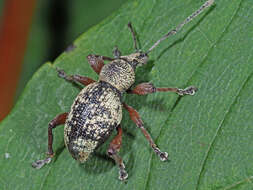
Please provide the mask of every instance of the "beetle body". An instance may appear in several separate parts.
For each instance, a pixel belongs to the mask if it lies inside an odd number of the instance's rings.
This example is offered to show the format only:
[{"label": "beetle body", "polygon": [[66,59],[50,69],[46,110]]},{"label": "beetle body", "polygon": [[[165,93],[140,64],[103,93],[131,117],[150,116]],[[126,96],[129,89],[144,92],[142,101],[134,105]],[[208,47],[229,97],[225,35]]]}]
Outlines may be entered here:
[{"label": "beetle body", "polygon": [[65,125],[64,132],[64,138],[66,146],[73,157],[81,162],[86,161],[90,153],[107,139],[115,128],[120,124],[122,116],[122,106],[120,100],[120,96],[115,89],[111,88],[107,83],[103,82],[96,82],[89,85],[81,91],[75,100],[72,106]]},{"label": "beetle body", "polygon": [[64,136],[65,144],[72,156],[74,158],[82,163],[87,160],[91,152],[108,139],[113,130],[120,124],[122,117],[122,106],[121,97],[122,93],[130,87],[134,82],[135,75],[134,74],[134,69],[129,60],[116,59],[103,67],[100,73],[99,82],[92,83],[85,87],[77,96],[72,106],[67,118],[64,130]]},{"label": "beetle body", "polygon": [[[88,159],[90,154],[98,147],[106,141],[115,129],[117,129],[117,134],[110,143],[107,153],[115,162],[119,168],[119,179],[124,181],[128,177],[123,160],[118,154],[120,150],[122,142],[122,129],[120,125],[122,118],[122,108],[124,107],[129,113],[131,119],[142,132],[156,155],[163,161],[168,160],[168,153],[160,150],[144,126],[144,122],[141,120],[140,116],[136,110],[121,100],[122,94],[126,92],[130,94],[145,95],[157,92],[174,92],[180,95],[194,95],[197,90],[196,87],[191,86],[184,89],[167,87],[163,88],[156,88],[152,83],[142,83],[131,89],[135,81],[135,71],[136,67],[146,64],[148,59],[148,54],[161,42],[170,36],[176,34],[184,25],[188,23],[205,9],[213,4],[215,0],[207,0],[200,8],[189,16],[180,24],[174,29],[170,31],[156,42],[144,53],[137,48],[137,40],[130,22],[128,25],[132,34],[136,52],[123,57],[117,47],[114,51],[114,58],[97,55],[88,55],[87,58],[89,63],[93,69],[99,76],[99,82],[87,77],[78,75],[66,75],[64,71],[57,69],[58,75],[68,81],[81,83],[86,86],[78,95],[75,99],[71,107],[70,111],[58,115],[49,123],[48,130],[48,157],[43,160],[37,160],[31,165],[38,169],[44,165],[49,163],[54,155],[53,146],[53,136],[52,129],[62,124],[65,124],[64,133],[64,140],[66,146],[73,158],[83,163]],[[111,61],[107,64],[104,64],[104,61]]]}]

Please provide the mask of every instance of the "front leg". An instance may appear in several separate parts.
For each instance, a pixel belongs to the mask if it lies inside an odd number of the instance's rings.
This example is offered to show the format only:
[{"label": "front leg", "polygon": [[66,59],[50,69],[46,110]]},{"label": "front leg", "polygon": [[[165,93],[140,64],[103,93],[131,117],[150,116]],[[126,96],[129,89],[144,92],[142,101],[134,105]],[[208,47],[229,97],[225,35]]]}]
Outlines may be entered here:
[{"label": "front leg", "polygon": [[87,56],[88,63],[89,63],[94,71],[98,74],[99,74],[101,70],[104,65],[104,61],[106,60],[107,61],[113,61],[114,59],[109,57],[97,55],[95,55],[91,54]]},{"label": "front leg", "polygon": [[96,81],[92,79],[84,76],[76,75],[67,75],[64,70],[63,70],[56,68],[57,72],[58,72],[58,76],[66,80],[66,81],[73,82],[78,82],[86,86]]},{"label": "front leg", "polygon": [[126,105],[128,104],[123,103],[124,108],[129,112],[130,117],[135,124],[140,128],[145,137],[149,142],[151,147],[153,150],[159,157],[161,161],[165,161],[168,160],[168,153],[166,152],[162,152],[154,142],[152,138],[148,132],[145,128],[143,122],[140,117],[138,112],[130,106]]},{"label": "front leg", "polygon": [[196,93],[197,89],[196,87],[192,86],[190,86],[184,89],[174,88],[166,87],[168,88],[157,88],[151,83],[142,83],[138,85],[132,90],[128,90],[127,93],[132,94],[144,95],[157,92],[168,92],[166,91],[174,92],[181,96],[186,95],[194,95]]}]

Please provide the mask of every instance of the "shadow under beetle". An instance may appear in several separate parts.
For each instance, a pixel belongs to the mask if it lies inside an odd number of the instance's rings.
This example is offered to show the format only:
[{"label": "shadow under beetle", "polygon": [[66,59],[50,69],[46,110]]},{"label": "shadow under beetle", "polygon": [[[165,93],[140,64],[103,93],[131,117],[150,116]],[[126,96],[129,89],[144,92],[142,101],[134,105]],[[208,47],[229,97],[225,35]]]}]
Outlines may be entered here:
[{"label": "shadow under beetle", "polygon": [[[57,69],[59,77],[71,82],[78,82],[86,86],[78,95],[72,104],[70,112],[63,113],[57,116],[49,123],[48,132],[48,150],[46,159],[35,161],[32,166],[38,169],[49,163],[54,155],[52,146],[53,142],[53,138],[52,129],[61,124],[65,124],[64,133],[64,140],[66,146],[73,158],[82,163],[86,161],[91,153],[98,147],[106,141],[111,134],[113,130],[117,129],[117,134],[111,142],[107,151],[108,155],[115,161],[119,168],[119,180],[125,180],[128,176],[122,159],[118,154],[122,141],[122,130],[120,124],[122,117],[122,108],[124,107],[129,113],[132,120],[142,132],[153,150],[159,157],[163,161],[168,160],[168,152],[162,152],[154,142],[146,129],[137,111],[132,107],[121,101],[122,93],[144,95],[157,92],[174,92],[180,95],[194,95],[198,88],[191,86],[185,89],[173,88],[157,88],[150,83],[142,83],[131,89],[135,81],[135,71],[136,67],[146,64],[148,59],[148,54],[162,41],[170,36],[175,34],[186,24],[199,14],[206,8],[213,4],[215,0],[208,0],[196,11],[174,29],[170,31],[150,47],[148,51],[144,52],[140,51],[137,47],[136,37],[130,22],[128,25],[132,34],[136,52],[126,56],[121,56],[121,52],[116,48],[113,52],[115,58],[110,58],[105,56],[93,55],[88,55],[87,58],[89,63],[93,69],[99,76],[99,81],[97,82],[90,78],[78,75],[66,75],[63,70]],[[105,65],[103,61],[111,61]]]}]

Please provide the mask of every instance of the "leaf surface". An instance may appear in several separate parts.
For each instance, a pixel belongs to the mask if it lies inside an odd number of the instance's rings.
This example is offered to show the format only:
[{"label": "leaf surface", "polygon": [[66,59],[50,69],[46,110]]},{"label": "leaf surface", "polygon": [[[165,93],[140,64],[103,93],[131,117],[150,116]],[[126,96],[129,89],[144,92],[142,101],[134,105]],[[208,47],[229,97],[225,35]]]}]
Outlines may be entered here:
[{"label": "leaf surface", "polygon": [[54,161],[40,170],[36,170],[31,167],[31,163],[35,160],[44,158],[47,147],[47,124],[57,114],[68,111],[79,89],[57,77],[55,67],[63,68],[69,75],[75,73],[98,79],[98,77],[90,67],[85,58],[88,54],[97,54],[111,56],[113,47],[117,45],[124,55],[134,51],[130,33],[127,28],[127,22],[131,21],[136,31],[143,50],[147,50],[152,44],[164,34],[182,21],[202,4],[198,1],[180,0],[162,1],[130,1],[103,22],[93,27],[77,39],[74,43],[75,47],[72,51],[65,52],[52,63],[45,63],[33,76],[12,112],[0,125],[0,189],[113,189],[171,189],[175,190],[238,189],[252,189],[253,167],[251,159],[253,155],[253,127],[252,109],[253,103],[253,80],[252,76],[253,68],[253,6],[250,0],[231,1],[227,0],[217,0],[214,7],[205,12],[191,23],[184,27],[180,33],[161,43],[150,55],[149,64],[137,70],[137,83],[149,81],[160,87],[173,86],[182,88],[192,85],[198,86],[199,90],[195,96],[180,97],[176,94],[164,93],[158,93],[145,96],[130,95],[124,96],[124,101],[138,110],[148,130],[160,148],[169,153],[170,162],[162,162],[155,156],[144,137],[130,120],[128,114],[124,112],[122,123],[124,133],[123,144],[120,154],[123,158],[130,178],[125,185],[118,180],[118,167],[104,154],[109,142],[103,145],[91,159],[83,165],[78,164],[69,154],[64,147],[63,138],[63,127],[59,127],[54,130],[55,139],[54,148],[56,155]]}]

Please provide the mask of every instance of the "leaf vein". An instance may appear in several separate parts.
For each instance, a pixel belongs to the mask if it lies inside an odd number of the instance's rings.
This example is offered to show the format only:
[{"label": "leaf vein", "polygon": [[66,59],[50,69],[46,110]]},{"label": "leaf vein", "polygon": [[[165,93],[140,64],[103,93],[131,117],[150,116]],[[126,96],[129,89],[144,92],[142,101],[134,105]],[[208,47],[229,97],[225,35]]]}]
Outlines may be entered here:
[{"label": "leaf vein", "polygon": [[[212,142],[211,140],[210,146],[209,146],[205,156],[202,164],[201,167],[197,182],[196,186],[196,190],[198,190],[199,189],[200,181],[203,175],[205,166],[211,150],[213,146],[215,141],[216,141],[218,135],[225,121],[237,99],[241,93],[247,83],[249,79],[252,75],[253,73],[251,73],[243,83],[243,85],[241,85],[241,87],[238,92],[234,99],[228,108],[225,114],[223,119],[218,127],[216,132],[214,136]],[[217,41],[215,44],[216,44],[221,40],[225,33],[228,29],[229,27],[232,23],[236,15],[237,15],[242,4],[242,1],[244,0],[241,0],[235,12],[227,26],[224,31],[221,35],[221,36]],[[212,46],[215,47],[215,46],[216,45]],[[203,64],[202,62],[201,66]]]},{"label": "leaf vein", "polygon": [[249,182],[252,183],[251,179],[252,180],[253,180],[253,176],[250,176],[246,178],[235,183],[224,188],[223,190],[227,190],[232,189],[237,186],[242,184],[245,183]]},{"label": "leaf vein", "polygon": [[203,165],[202,163],[201,169],[197,183],[197,185],[196,190],[200,189],[199,188],[200,181],[202,177],[204,174],[205,164],[206,166],[207,161],[211,151],[213,148],[219,134],[220,134],[221,130],[222,127],[227,119],[229,114],[230,114],[233,107],[236,103],[238,98],[242,93],[245,88],[251,77],[253,77],[253,71],[246,79],[241,86],[241,87],[238,92],[234,99],[234,100],[228,108],[225,114],[223,119],[220,123],[220,124],[217,129],[212,141],[211,140],[210,146],[209,146],[206,154],[204,158]]},{"label": "leaf vein", "polygon": [[[198,71],[199,68],[202,67],[211,51],[214,49],[216,44],[219,43],[232,23],[240,8],[243,0],[241,0],[231,19],[226,26],[223,31],[220,35],[216,42],[212,43],[209,50],[205,56],[203,57],[203,61],[199,64],[191,76],[190,75],[188,82],[187,80],[187,84],[190,82],[193,77]],[[201,174],[203,171],[203,170],[208,153],[210,151],[210,147],[209,148],[207,154],[205,157],[204,162],[201,167],[201,171],[199,176],[197,182],[196,190],[198,190]],[[169,116],[172,115],[172,114],[174,110],[178,104],[181,98],[182,97],[178,97],[171,109]],[[155,140],[155,142],[158,140],[162,133],[163,129],[164,128],[160,128],[159,134]],[[152,154],[151,153],[151,158],[150,167],[149,165],[150,170],[148,171],[151,171],[153,160]],[[249,76],[243,84],[242,87],[239,91],[239,93],[240,93],[243,87],[246,83],[244,83],[248,81],[249,78]],[[149,182],[150,181],[148,180],[146,184],[145,189],[147,189]],[[148,173],[148,179],[149,179],[151,178],[150,173]],[[235,98],[236,101],[237,96],[240,94],[237,94]],[[165,121],[166,123],[170,120],[168,119]],[[231,107],[231,105],[228,110],[229,111]],[[226,117],[227,113],[226,113],[224,118]],[[235,101],[233,101],[232,106]],[[223,123],[222,121],[221,125]],[[211,146],[210,144],[211,147],[212,143],[211,142]],[[219,130],[220,126],[218,129]],[[188,35],[187,33],[186,35]],[[171,117],[167,117],[169,118]]]}]

